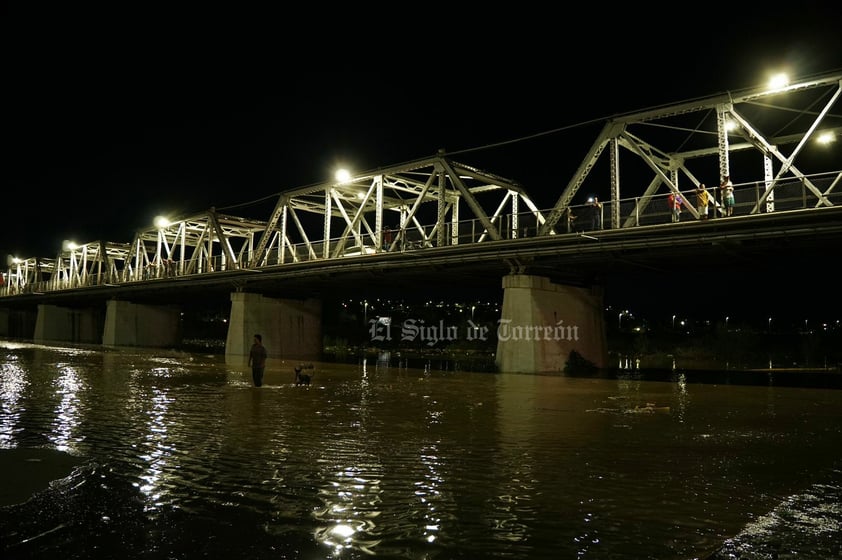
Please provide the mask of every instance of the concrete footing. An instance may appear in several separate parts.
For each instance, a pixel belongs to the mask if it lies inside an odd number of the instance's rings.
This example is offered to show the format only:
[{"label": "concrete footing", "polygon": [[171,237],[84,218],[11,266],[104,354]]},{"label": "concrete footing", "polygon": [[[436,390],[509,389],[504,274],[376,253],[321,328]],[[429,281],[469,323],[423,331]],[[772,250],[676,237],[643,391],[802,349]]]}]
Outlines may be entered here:
[{"label": "concrete footing", "polygon": [[517,373],[534,373],[563,372],[572,350],[601,369],[607,366],[607,344],[604,321],[602,288],[587,288],[554,284],[546,277],[516,274],[503,277],[504,297],[498,333],[496,364],[499,371]]},{"label": "concrete footing", "polygon": [[33,340],[38,313],[36,308],[30,309],[14,309],[0,308],[0,337]]},{"label": "concrete footing", "polygon": [[90,344],[100,344],[102,334],[102,325],[101,312],[94,309],[81,309],[39,304],[33,337],[35,343],[54,342],[64,342]]},{"label": "concrete footing", "polygon": [[246,365],[254,334],[261,334],[267,351],[270,363],[275,360],[297,360],[316,361],[321,358],[322,346],[321,301],[316,299],[298,300],[276,299],[253,293],[237,292],[231,294],[231,307],[225,354],[226,364],[240,366]]},{"label": "concrete footing", "polygon": [[180,342],[180,309],[176,307],[143,305],[121,300],[109,300],[107,304],[105,323],[101,338],[101,344],[108,346],[130,346],[160,348],[177,346]]}]

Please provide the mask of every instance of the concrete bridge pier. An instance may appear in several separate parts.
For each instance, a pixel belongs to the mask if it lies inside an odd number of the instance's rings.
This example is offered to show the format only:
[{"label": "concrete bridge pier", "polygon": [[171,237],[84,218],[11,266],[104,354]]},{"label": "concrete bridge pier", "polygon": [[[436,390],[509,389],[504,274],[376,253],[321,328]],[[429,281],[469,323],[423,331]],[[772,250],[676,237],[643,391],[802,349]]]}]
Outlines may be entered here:
[{"label": "concrete bridge pier", "polygon": [[107,304],[104,330],[102,330],[101,343],[107,346],[125,346],[158,348],[178,346],[181,340],[180,323],[180,308],[172,306],[157,306],[138,304],[121,300],[109,300]]},{"label": "concrete bridge pier", "polygon": [[267,351],[270,364],[274,360],[318,361],[322,354],[322,326],[321,322],[322,306],[321,301],[313,299],[303,300],[294,300],[270,298],[257,293],[235,292],[231,294],[231,307],[225,352],[226,364],[236,366],[246,366],[254,334],[261,333]]},{"label": "concrete bridge pier", "polygon": [[38,308],[33,337],[35,343],[60,342],[97,344],[101,343],[102,331],[101,311],[97,309],[82,309],[63,307],[53,305],[39,304]]},{"label": "concrete bridge pier", "polygon": [[504,293],[501,320],[498,326],[498,336],[496,364],[499,371],[518,373],[543,373],[563,371],[572,350],[600,368],[606,367],[608,360],[604,315],[603,294],[601,288],[586,288],[555,284],[545,277],[511,273],[503,278]]},{"label": "concrete bridge pier", "polygon": [[4,308],[0,308],[0,337],[7,337],[32,340],[34,337],[35,325],[37,321],[37,309],[28,309],[20,310]]}]

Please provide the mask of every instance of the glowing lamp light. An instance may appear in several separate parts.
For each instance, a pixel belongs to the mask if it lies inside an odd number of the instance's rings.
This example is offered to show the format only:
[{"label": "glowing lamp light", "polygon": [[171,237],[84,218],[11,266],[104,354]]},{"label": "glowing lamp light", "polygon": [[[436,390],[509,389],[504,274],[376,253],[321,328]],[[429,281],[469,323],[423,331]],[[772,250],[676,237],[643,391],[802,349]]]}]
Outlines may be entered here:
[{"label": "glowing lamp light", "polygon": [[166,217],[162,216],[157,216],[154,220],[154,225],[158,228],[162,229],[168,227],[171,223]]},{"label": "glowing lamp light", "polygon": [[819,144],[825,145],[834,142],[836,138],[835,134],[831,131],[821,132],[817,137],[816,140]]},{"label": "glowing lamp light", "polygon": [[772,76],[769,81],[769,85],[770,89],[774,90],[781,89],[789,85],[789,79],[787,75],[783,73],[779,73]]},{"label": "glowing lamp light", "polygon": [[80,247],[74,242],[69,240],[64,240],[62,245],[64,250],[74,251]]},{"label": "glowing lamp light", "polygon": [[346,169],[342,168],[343,169],[338,169],[335,173],[336,180],[340,183],[346,183],[351,180],[351,176],[350,172]]}]

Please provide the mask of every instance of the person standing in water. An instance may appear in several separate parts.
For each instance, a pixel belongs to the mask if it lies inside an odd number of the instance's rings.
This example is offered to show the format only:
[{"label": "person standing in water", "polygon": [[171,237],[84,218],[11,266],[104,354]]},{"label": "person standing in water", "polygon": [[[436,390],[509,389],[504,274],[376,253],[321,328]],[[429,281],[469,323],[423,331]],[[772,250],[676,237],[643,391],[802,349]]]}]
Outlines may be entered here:
[{"label": "person standing in water", "polygon": [[254,334],[254,342],[249,353],[248,364],[252,369],[253,382],[256,387],[261,387],[263,382],[263,378],[267,356],[267,351],[262,342],[262,334]]}]

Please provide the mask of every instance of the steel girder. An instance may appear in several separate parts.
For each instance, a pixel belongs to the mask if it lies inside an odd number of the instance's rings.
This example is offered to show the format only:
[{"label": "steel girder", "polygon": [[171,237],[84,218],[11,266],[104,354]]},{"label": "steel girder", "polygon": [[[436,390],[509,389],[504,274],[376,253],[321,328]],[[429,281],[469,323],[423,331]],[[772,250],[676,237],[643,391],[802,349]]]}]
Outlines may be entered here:
[{"label": "steel girder", "polygon": [[[718,187],[719,180],[737,170],[731,160],[739,152],[754,151],[760,154],[757,164],[740,162],[739,182],[743,184],[764,184],[764,194],[750,213],[760,212],[782,178],[787,175],[801,180],[816,199],[815,206],[833,204],[795,164],[795,160],[819,131],[842,135],[842,113],[839,109],[839,100],[842,95],[842,74],[832,74],[776,89],[757,88],[717,95],[616,117],[608,120],[548,215],[539,235],[553,234],[558,222],[572,204],[575,195],[586,185],[609,183],[610,199],[607,205],[613,228],[637,226],[636,216],[665,187],[667,191],[680,192],[678,181],[682,174],[696,187],[707,175],[707,187]],[[642,196],[635,193],[636,203],[622,216],[620,181],[638,191],[644,179],[629,180],[625,175],[618,147],[624,148],[649,170],[650,178]],[[607,178],[600,176],[588,182],[605,149],[610,144],[610,167]],[[694,217],[698,217],[693,204],[689,203],[685,192],[685,207]],[[767,176],[770,164],[779,164],[771,180]],[[702,160],[714,158],[715,167],[702,165]],[[785,154],[781,147],[795,144],[795,148]]]}]

